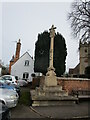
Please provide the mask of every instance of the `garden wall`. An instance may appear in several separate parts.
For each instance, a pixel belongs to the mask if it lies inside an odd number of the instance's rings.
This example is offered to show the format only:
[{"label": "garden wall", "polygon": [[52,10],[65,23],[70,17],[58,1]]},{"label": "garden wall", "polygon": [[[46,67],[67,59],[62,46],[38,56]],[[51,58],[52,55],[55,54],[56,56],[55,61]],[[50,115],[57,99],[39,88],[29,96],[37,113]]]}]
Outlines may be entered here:
[{"label": "garden wall", "polygon": [[90,79],[87,79],[83,78],[85,79],[81,78],[64,78],[58,77],[57,79],[58,85],[61,85],[64,90],[68,91],[68,93],[71,93],[72,90],[90,90]]},{"label": "garden wall", "polygon": [[[58,85],[61,85],[63,90],[69,91],[67,92],[70,94],[72,90],[90,90],[90,79],[80,78],[71,78],[57,77],[57,81]],[[43,77],[36,77],[34,78],[33,78],[32,82],[32,86],[33,90],[34,88],[39,86],[40,82],[40,78],[42,80],[45,78]]]}]

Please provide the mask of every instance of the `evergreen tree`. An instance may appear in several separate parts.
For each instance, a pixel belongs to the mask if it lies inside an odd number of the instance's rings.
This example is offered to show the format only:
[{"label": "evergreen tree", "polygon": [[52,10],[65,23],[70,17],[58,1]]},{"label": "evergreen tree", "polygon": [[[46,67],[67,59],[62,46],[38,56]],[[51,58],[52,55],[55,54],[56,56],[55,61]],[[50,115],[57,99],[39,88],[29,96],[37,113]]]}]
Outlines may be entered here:
[{"label": "evergreen tree", "polygon": [[[50,33],[49,35],[48,31],[44,31],[43,33],[39,34],[38,35],[38,40],[36,41],[35,48],[35,55],[34,70],[36,72],[40,72],[44,74],[45,75],[46,75],[47,69],[49,66],[49,58],[50,42],[51,38],[50,40]],[[57,76],[61,76],[65,71],[65,62],[67,54],[67,51],[64,37],[60,34],[59,33],[55,34],[54,43],[54,64],[53,62],[55,70]]]}]

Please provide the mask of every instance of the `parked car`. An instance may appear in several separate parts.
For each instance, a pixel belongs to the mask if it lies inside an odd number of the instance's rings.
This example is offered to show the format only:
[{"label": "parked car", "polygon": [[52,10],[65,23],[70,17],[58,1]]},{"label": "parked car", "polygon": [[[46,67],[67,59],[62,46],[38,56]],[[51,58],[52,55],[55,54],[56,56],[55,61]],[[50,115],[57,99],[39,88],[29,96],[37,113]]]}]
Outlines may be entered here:
[{"label": "parked car", "polygon": [[4,88],[14,90],[16,91],[16,88],[13,86],[9,85],[5,83],[0,82],[0,88]]},{"label": "parked car", "polygon": [[10,108],[13,107],[15,107],[17,105],[19,97],[18,93],[16,91],[7,89],[0,88],[0,101],[1,101]]},{"label": "parked car", "polygon": [[1,102],[0,103],[0,120],[10,120],[10,111],[8,107],[4,104]]},{"label": "parked car", "polygon": [[28,84],[28,82],[24,80],[18,80],[19,86],[27,86]]},{"label": "parked car", "polygon": [[13,84],[6,82],[6,80],[2,77],[0,77],[0,88],[4,88],[11,89],[15,90],[18,94],[20,96],[21,91],[20,90],[20,86],[18,85]]},{"label": "parked car", "polygon": [[6,82],[13,84],[18,85],[18,79],[16,79],[17,77],[10,75],[5,75],[1,77],[6,80]]},{"label": "parked car", "polygon": [[0,82],[3,83],[7,83],[7,82],[4,78],[0,77]]},{"label": "parked car", "polygon": [[9,85],[13,87],[14,87],[20,98],[21,92],[21,90],[19,85],[11,84]]},{"label": "parked car", "polygon": [[0,88],[6,89],[4,88],[11,90],[13,90],[17,92],[20,98],[21,90],[20,92],[20,87],[15,85],[9,85],[2,83],[4,84],[0,83]]}]

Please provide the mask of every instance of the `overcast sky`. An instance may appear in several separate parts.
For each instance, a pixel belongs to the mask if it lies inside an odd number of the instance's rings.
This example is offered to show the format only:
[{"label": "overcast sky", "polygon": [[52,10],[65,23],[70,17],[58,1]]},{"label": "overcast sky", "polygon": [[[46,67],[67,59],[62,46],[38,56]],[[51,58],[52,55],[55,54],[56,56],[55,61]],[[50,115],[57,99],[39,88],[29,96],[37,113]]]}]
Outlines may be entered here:
[{"label": "overcast sky", "polygon": [[[0,21],[0,26],[2,25],[1,29],[0,30],[0,59],[2,59],[3,60],[5,64],[9,64],[9,62],[12,57],[12,55],[15,55],[16,42],[14,41],[19,41],[17,40],[21,39],[21,51],[20,55],[24,54],[27,50],[29,52],[31,56],[34,56],[35,44],[35,43],[37,40],[38,33],[44,32],[44,30],[49,30],[49,29],[53,23],[57,28],[56,31],[62,34],[65,39],[66,42],[67,52],[68,53],[66,61],[66,70],[68,71],[69,68],[73,68],[74,67],[78,64],[79,60],[78,44],[78,40],[73,38],[71,34],[70,22],[68,21],[67,20],[67,16],[70,11],[71,2],[69,0],[68,2],[65,0],[63,2],[59,0],[55,1],[57,2],[51,0],[48,2],[39,2],[41,1],[36,2],[32,2],[29,0],[26,2],[22,0],[18,0],[21,2],[16,2],[17,0],[12,0],[13,2],[10,1],[10,0],[6,1],[0,3],[0,16],[2,16],[2,18]],[[70,0],[72,1],[74,0]]]}]

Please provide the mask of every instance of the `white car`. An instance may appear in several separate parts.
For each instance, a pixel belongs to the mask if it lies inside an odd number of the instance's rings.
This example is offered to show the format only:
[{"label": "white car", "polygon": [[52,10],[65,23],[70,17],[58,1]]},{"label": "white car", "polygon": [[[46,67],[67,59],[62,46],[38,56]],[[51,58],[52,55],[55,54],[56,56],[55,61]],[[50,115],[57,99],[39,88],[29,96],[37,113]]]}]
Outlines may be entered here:
[{"label": "white car", "polygon": [[17,92],[13,90],[6,89],[0,88],[0,101],[3,103],[9,108],[15,107],[17,105],[19,97]]},{"label": "white car", "polygon": [[19,86],[27,86],[28,84],[28,82],[24,80],[18,80]]},{"label": "white car", "polygon": [[7,83],[16,84],[14,85],[19,85],[18,81],[15,76],[9,75],[5,75],[1,77],[5,80],[6,80]]}]

